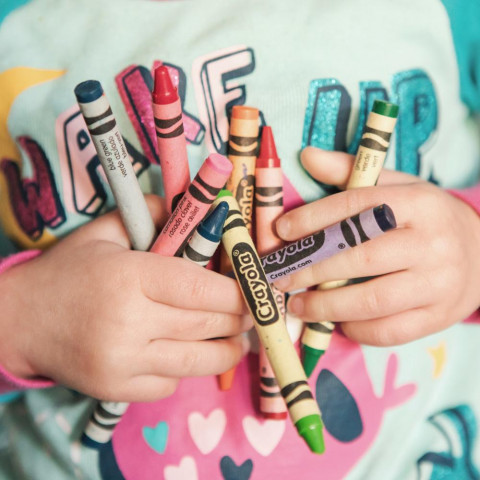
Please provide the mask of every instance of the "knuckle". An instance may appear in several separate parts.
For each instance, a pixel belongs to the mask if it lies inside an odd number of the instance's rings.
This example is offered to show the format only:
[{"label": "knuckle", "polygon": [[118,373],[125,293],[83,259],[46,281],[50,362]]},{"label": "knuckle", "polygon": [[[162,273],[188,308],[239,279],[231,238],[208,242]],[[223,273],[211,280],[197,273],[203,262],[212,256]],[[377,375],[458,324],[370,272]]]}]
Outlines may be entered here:
[{"label": "knuckle", "polygon": [[380,313],[384,303],[383,296],[374,288],[369,288],[361,298],[361,308],[365,314],[369,317],[373,318],[378,317]]},{"label": "knuckle", "polygon": [[196,271],[194,275],[189,276],[187,283],[188,283],[188,291],[191,292],[191,296],[193,297],[193,301],[202,301],[208,298],[209,294],[209,290],[208,283],[204,281],[204,279],[199,277]]},{"label": "knuckle", "polygon": [[202,370],[204,363],[204,359],[202,354],[195,348],[192,348],[188,350],[184,356],[182,364],[183,376],[193,376],[200,370]]}]

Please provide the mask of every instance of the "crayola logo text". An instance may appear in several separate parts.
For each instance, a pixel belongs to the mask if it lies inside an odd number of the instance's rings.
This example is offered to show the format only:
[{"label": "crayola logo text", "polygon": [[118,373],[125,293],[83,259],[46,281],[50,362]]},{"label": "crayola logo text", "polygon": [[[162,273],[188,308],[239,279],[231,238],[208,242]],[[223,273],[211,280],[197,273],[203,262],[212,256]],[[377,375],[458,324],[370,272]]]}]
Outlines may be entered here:
[{"label": "crayola logo text", "polygon": [[297,262],[306,258],[318,250],[323,246],[325,239],[325,231],[321,231],[290,244],[262,258],[263,266],[267,274],[278,269],[297,263]]},{"label": "crayola logo text", "polygon": [[232,253],[232,260],[234,268],[248,304],[255,320],[259,325],[264,326],[272,324],[279,320],[279,314],[274,297],[258,259],[250,245],[242,242],[236,245]]}]

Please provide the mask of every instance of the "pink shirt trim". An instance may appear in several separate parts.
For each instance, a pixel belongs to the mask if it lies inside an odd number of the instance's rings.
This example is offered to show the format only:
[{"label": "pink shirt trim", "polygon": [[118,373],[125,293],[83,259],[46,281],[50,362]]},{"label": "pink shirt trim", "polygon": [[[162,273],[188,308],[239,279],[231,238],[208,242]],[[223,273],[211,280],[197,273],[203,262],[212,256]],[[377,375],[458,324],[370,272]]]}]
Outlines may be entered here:
[{"label": "pink shirt trim", "polygon": [[[467,203],[480,215],[480,183],[470,188],[459,190],[449,190],[449,194],[450,193],[461,200]],[[470,315],[464,322],[470,323],[474,322],[476,323],[480,323],[480,309],[478,309]]]},{"label": "pink shirt trim", "polygon": [[[29,380],[16,377],[7,371],[0,365],[0,394],[6,393],[17,390],[22,390],[36,388],[44,388],[53,386],[55,382],[45,379],[29,379]],[[38,256],[42,252],[39,250],[30,250],[15,254],[0,260],[0,275],[8,269],[14,266],[30,260]]]}]

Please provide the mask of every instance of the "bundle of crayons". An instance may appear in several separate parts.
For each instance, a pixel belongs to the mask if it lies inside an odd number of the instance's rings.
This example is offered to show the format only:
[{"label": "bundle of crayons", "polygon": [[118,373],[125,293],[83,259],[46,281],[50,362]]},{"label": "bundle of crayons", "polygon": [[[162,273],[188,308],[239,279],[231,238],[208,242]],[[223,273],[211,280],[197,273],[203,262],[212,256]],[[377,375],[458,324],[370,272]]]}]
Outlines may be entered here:
[{"label": "bundle of crayons", "polygon": [[[271,128],[263,126],[260,150],[257,158],[259,139],[259,110],[243,106],[233,106],[230,124],[228,158],[216,153],[209,155],[191,182],[190,177],[180,98],[171,80],[167,67],[159,66],[155,71],[152,97],[154,118],[166,201],[170,216],[158,237],[114,117],[100,82],[93,80],[80,83],[75,89],[76,97],[112,191],[133,248],[169,256],[180,256],[206,267],[222,240],[223,246],[220,267],[222,273],[234,272],[253,319],[262,346],[260,353],[260,409],[267,418],[283,419],[289,413],[298,431],[313,452],[321,454],[324,450],[321,415],[308,383],[306,373],[285,328],[285,295],[269,284],[275,280],[377,236],[396,226],[393,213],[387,204],[372,208],[314,234],[284,246],[276,235],[274,224],[283,211],[283,176]],[[362,177],[369,177],[370,184],[375,184],[382,166],[398,110],[395,105],[377,101],[368,119],[352,175],[351,186],[362,186]],[[97,447],[109,441],[115,426],[128,407],[127,403],[99,402],[82,438],[86,445]],[[309,373],[328,343],[332,328],[328,321],[320,327],[311,325],[308,338],[304,336],[305,357]],[[220,388],[230,388],[234,371],[229,371],[220,377]],[[256,247],[251,237],[253,218],[256,232]]]}]

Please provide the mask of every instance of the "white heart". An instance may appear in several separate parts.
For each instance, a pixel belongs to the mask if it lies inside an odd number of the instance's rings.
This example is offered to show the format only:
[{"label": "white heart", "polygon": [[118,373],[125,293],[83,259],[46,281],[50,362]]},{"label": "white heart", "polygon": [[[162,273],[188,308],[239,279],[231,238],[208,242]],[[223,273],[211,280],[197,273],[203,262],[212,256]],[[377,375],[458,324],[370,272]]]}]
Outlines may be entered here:
[{"label": "white heart", "polygon": [[284,434],[286,423],[282,420],[265,420],[262,425],[255,417],[249,416],[245,416],[242,422],[244,431],[249,442],[254,449],[263,456],[269,456],[277,446]]},{"label": "white heart", "polygon": [[165,467],[164,472],[164,476],[165,480],[198,480],[197,468],[195,462],[193,458],[188,456],[182,458],[179,466],[171,465]]},{"label": "white heart", "polygon": [[219,443],[226,427],[226,413],[221,409],[214,409],[206,418],[198,412],[191,413],[188,418],[188,426],[190,434],[196,446],[203,454],[207,454],[213,451]]},{"label": "white heart", "polygon": [[300,337],[302,333],[305,323],[297,317],[287,311],[286,318],[286,324],[287,328],[291,341],[295,344]]}]

